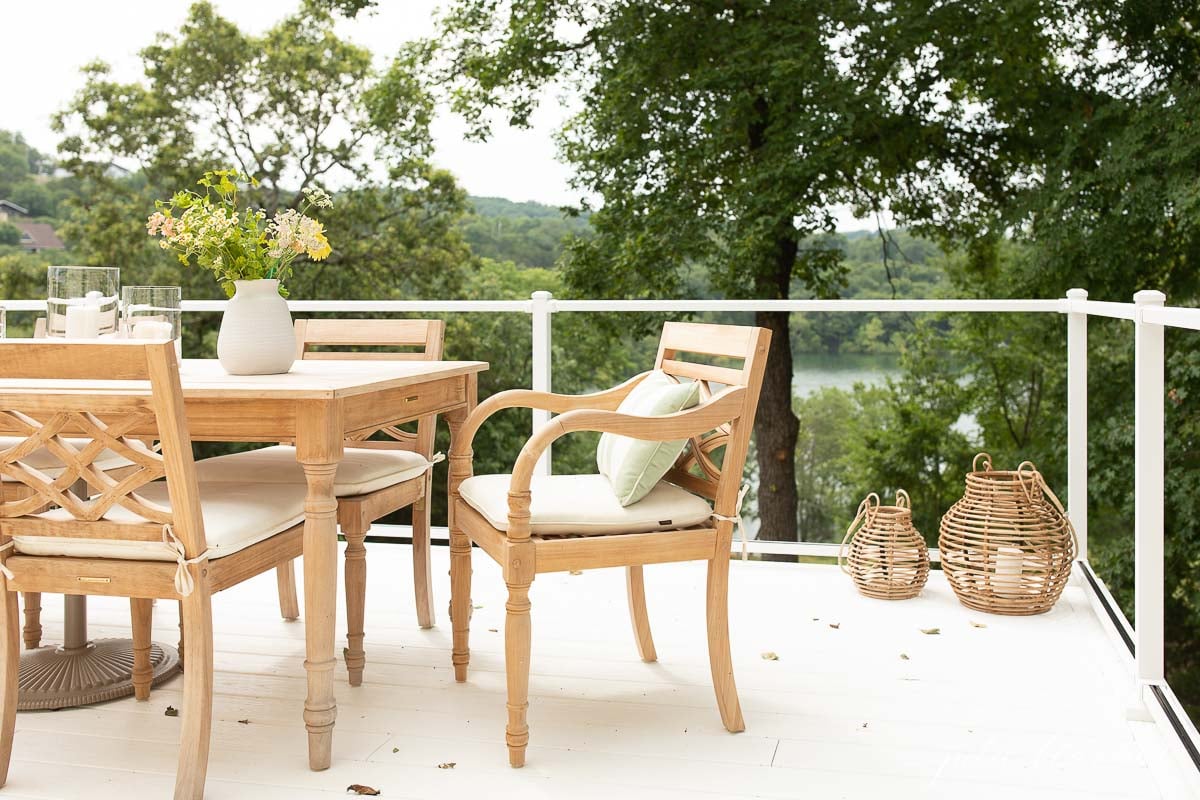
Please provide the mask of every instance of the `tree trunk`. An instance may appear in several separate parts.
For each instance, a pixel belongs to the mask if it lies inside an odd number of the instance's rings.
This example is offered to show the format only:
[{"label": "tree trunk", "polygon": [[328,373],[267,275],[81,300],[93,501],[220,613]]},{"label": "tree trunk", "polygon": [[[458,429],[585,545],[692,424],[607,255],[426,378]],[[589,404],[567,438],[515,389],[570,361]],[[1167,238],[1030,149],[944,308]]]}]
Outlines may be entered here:
[{"label": "tree trunk", "polygon": [[756,312],[755,323],[772,331],[772,337],[754,429],[759,477],[758,504],[760,523],[758,538],[764,540],[797,541],[797,517],[798,499],[795,468],[795,451],[800,425],[792,407],[793,364],[789,333],[789,312]]}]

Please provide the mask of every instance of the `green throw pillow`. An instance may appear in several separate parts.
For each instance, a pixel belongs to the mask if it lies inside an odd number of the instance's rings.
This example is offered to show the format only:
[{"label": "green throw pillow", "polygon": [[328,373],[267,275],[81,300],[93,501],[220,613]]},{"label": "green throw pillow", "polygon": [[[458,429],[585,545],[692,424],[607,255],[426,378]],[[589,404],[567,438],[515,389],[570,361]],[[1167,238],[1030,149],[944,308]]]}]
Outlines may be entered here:
[{"label": "green throw pillow", "polygon": [[[609,433],[601,435],[597,450],[597,463],[600,473],[606,476],[621,506],[628,506],[645,497],[667,472],[686,446],[687,440],[663,442],[638,439]],[[654,370],[635,387],[617,409],[621,413],[643,416],[661,416],[678,412],[698,404],[700,386],[697,382],[680,383],[662,371]]]}]

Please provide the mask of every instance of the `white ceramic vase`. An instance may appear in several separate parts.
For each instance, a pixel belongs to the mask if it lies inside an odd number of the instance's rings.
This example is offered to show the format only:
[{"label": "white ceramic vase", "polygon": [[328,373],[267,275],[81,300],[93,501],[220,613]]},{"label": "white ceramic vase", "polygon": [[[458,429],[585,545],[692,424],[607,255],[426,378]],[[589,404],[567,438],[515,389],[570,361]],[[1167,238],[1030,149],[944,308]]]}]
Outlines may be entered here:
[{"label": "white ceramic vase", "polygon": [[279,281],[274,279],[235,281],[236,290],[223,315],[217,342],[218,359],[224,370],[231,375],[258,375],[287,373],[294,362],[296,349],[291,317],[286,301],[279,295]]}]

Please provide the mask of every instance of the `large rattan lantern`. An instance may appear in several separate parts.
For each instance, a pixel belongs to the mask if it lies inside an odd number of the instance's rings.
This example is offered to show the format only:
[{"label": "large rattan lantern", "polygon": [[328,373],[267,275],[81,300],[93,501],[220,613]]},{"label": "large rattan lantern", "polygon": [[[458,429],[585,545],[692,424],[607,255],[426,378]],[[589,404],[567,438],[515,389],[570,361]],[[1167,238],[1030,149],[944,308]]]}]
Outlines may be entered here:
[{"label": "large rattan lantern", "polygon": [[939,542],[942,568],[951,586],[963,605],[986,612],[1013,615],[1032,615],[1050,610],[1067,584],[1077,547],[1074,530],[1062,506],[1034,465],[1027,461],[1011,471],[993,470],[990,456],[980,452],[966,478],[965,496],[952,506],[941,520]]},{"label": "large rattan lantern", "polygon": [[894,506],[881,506],[879,495],[872,493],[860,504],[857,515],[849,527],[839,552],[839,565],[853,580],[860,593],[873,598],[895,600],[916,597],[925,585],[930,570],[928,550],[923,538],[913,525],[910,498],[904,490],[898,490]]}]

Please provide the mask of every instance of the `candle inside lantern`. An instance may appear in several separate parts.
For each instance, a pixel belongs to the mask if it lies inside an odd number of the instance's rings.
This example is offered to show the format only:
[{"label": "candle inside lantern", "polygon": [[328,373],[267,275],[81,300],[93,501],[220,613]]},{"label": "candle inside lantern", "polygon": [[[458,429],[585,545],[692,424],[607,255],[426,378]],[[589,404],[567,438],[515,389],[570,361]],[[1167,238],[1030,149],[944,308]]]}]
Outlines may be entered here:
[{"label": "candle inside lantern", "polygon": [[1025,560],[1024,551],[1019,548],[1010,546],[1001,546],[997,549],[995,573],[992,582],[995,594],[1002,597],[1019,597],[1021,593],[1021,577],[1023,572]]},{"label": "candle inside lantern", "polygon": [[173,326],[171,322],[151,319],[139,320],[135,320],[131,332],[131,339],[151,339],[170,340],[173,335]]},{"label": "candle inside lantern", "polygon": [[100,308],[98,304],[86,301],[82,304],[74,304],[66,306],[65,323],[65,337],[73,339],[89,339],[98,337],[100,329]]}]

